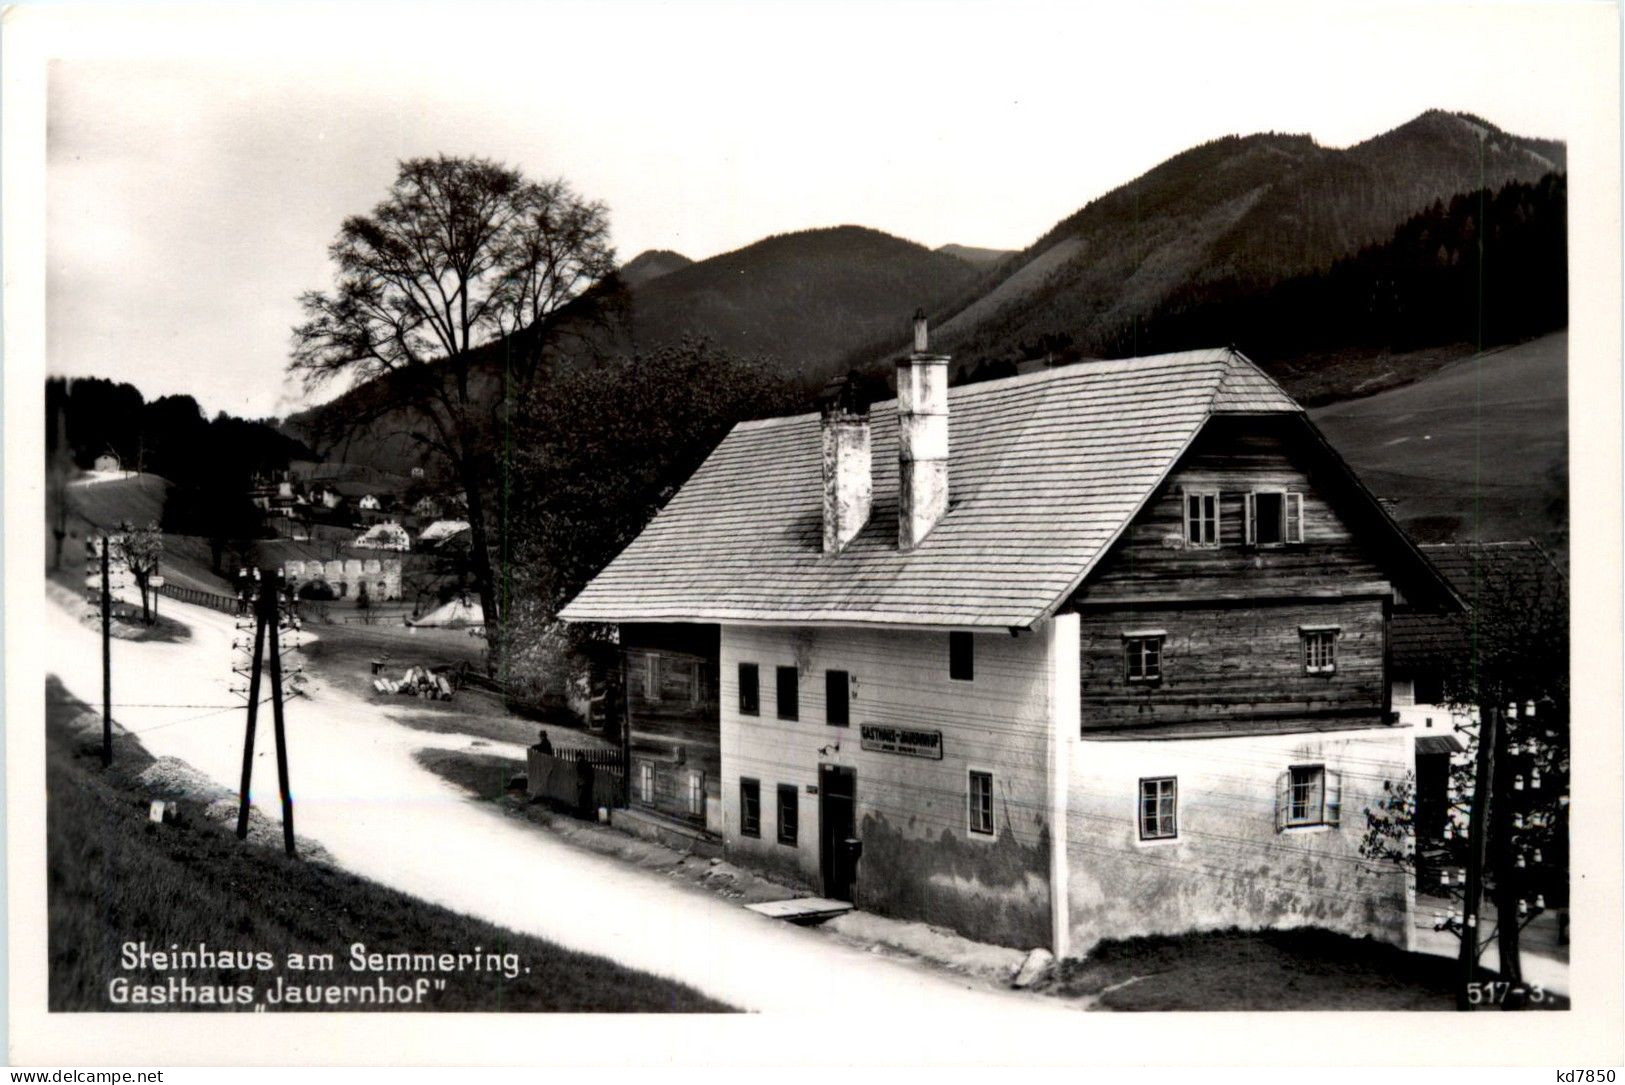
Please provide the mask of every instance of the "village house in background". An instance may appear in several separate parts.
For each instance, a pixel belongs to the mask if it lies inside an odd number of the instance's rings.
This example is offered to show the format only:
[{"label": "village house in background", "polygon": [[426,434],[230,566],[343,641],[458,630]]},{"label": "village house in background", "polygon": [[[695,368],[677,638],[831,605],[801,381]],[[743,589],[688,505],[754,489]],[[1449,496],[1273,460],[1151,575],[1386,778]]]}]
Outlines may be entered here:
[{"label": "village house in background", "polygon": [[[368,597],[374,601],[395,601],[401,598],[402,564],[400,559],[371,556],[322,559],[286,559],[281,564],[287,583],[298,593],[312,584],[323,584],[330,588],[334,599],[352,599],[361,597],[363,586]],[[311,597],[307,590],[304,597]]]},{"label": "village house in background", "polygon": [[[1215,928],[1315,926],[1407,944],[1414,901],[1409,871],[1360,856],[1363,810],[1414,769],[1414,734],[1392,710],[1389,656],[1395,614],[1458,611],[1459,598],[1279,386],[1238,353],[1219,349],[1078,365],[948,390],[948,358],[930,353],[922,316],[911,355],[898,363],[896,403],[863,404],[849,382],[828,389],[821,413],[739,424],[645,530],[563,610],[565,620],[717,629],[721,833],[729,856],[869,910],[946,925],[979,940],[1079,954],[1101,939]],[[627,637],[633,696],[689,689],[642,661],[659,652]]]},{"label": "village house in background", "polygon": [[375,549],[407,551],[412,547],[411,536],[401,525],[392,521],[385,521],[373,525],[355,540],[353,545],[362,549]]}]

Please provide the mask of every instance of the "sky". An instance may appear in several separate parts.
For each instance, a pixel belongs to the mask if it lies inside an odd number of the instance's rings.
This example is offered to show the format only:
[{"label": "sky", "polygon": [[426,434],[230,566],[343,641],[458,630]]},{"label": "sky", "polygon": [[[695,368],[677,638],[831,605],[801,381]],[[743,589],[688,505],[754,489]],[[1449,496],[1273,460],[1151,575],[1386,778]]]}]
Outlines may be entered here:
[{"label": "sky", "polygon": [[620,258],[663,247],[702,259],[778,232],[855,222],[920,242],[1022,248],[1083,204],[1191,145],[1230,133],[1305,131],[1327,146],[1345,146],[1389,130],[1428,108],[1470,111],[1514,133],[1567,140],[1596,98],[1577,59],[1598,4],[1062,4],[1002,2],[741,3],[611,0],[593,5],[146,7],[34,12],[57,17],[45,94],[47,368],[54,374],[103,376],[135,383],[148,397],[188,391],[211,413],[284,414],[310,401],[284,374],[299,293],[331,285],[326,249],[345,215],[367,211],[384,196],[400,158],[440,153],[493,157],[538,178],[565,177],[581,195],[607,203]]}]

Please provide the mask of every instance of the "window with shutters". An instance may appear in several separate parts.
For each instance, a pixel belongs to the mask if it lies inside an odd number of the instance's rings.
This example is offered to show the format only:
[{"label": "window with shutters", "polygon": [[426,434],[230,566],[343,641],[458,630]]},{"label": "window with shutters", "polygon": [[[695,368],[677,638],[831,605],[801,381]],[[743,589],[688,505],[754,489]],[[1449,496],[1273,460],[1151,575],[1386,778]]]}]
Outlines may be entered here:
[{"label": "window with shutters", "polygon": [[971,833],[979,835],[992,835],[994,831],[993,796],[992,775],[988,772],[972,770],[968,774],[968,828]]},{"label": "window with shutters", "polygon": [[759,668],[757,664],[740,662],[738,668],[739,712],[744,715],[759,715],[760,709]]},{"label": "window with shutters", "polygon": [[781,845],[796,846],[798,837],[799,803],[797,788],[793,785],[780,784],[777,788],[777,840]]},{"label": "window with shutters", "polygon": [[794,721],[799,719],[798,669],[793,666],[778,666],[776,670],[776,705],[778,718],[782,720]]},{"label": "window with shutters", "polygon": [[1190,547],[1215,547],[1219,545],[1218,521],[1218,492],[1187,490],[1185,494],[1185,542]]},{"label": "window with shutters", "polygon": [[1281,490],[1254,490],[1246,495],[1245,506],[1246,541],[1250,546],[1272,547],[1303,542],[1303,494]]},{"label": "window with shutters", "polygon": [[1141,778],[1140,783],[1140,804],[1139,819],[1141,840],[1154,840],[1173,839],[1177,837],[1177,784],[1175,776],[1155,778]]},{"label": "window with shutters", "polygon": [[758,779],[740,778],[740,832],[742,836],[760,837],[760,785]]},{"label": "window with shutters", "polygon": [[1340,826],[1341,796],[1341,772],[1327,770],[1323,764],[1292,766],[1278,778],[1276,806],[1276,830],[1318,826]]},{"label": "window with shutters", "polygon": [[850,681],[848,672],[841,670],[827,670],[826,675],[826,721],[829,726],[849,726],[850,706]]}]

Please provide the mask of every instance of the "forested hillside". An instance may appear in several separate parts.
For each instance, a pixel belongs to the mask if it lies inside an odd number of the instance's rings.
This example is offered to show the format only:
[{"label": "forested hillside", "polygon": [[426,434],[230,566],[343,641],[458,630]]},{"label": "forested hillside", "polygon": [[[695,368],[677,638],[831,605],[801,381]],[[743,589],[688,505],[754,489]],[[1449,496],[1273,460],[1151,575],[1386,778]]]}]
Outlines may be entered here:
[{"label": "forested hillside", "polygon": [[649,351],[692,334],[703,335],[735,353],[770,357],[784,374],[815,383],[830,374],[854,345],[903,327],[917,306],[939,306],[977,280],[977,268],[964,260],[868,228],[846,226],[772,236],[747,247],[681,268],[632,289],[628,345]]},{"label": "forested hillside", "polygon": [[[1321,272],[1366,246],[1387,241],[1402,222],[1440,200],[1514,181],[1533,183],[1566,165],[1563,144],[1510,135],[1473,116],[1430,111],[1405,125],[1344,150],[1322,147],[1306,136],[1271,134],[1225,137],[1181,153],[1065,218],[1023,253],[999,265],[997,273],[942,309],[934,340],[964,363],[1019,357],[1047,338],[1068,340],[1076,357],[1104,353],[1119,346],[1121,331],[1183,296],[1254,291],[1289,278]],[[898,333],[855,354],[873,356],[899,348],[905,335]]]},{"label": "forested hillside", "polygon": [[1400,353],[1457,344],[1476,349],[1515,342],[1566,327],[1568,315],[1566,179],[1553,173],[1534,184],[1515,182],[1494,191],[1484,189],[1439,202],[1401,225],[1391,240],[1334,263],[1329,270],[1250,289],[1230,282],[1188,286],[1144,316],[1102,337],[1100,346],[1109,357],[1153,353],[1232,343],[1278,375],[1306,402],[1325,402],[1374,389],[1360,384],[1374,375],[1349,360],[1387,352]]}]

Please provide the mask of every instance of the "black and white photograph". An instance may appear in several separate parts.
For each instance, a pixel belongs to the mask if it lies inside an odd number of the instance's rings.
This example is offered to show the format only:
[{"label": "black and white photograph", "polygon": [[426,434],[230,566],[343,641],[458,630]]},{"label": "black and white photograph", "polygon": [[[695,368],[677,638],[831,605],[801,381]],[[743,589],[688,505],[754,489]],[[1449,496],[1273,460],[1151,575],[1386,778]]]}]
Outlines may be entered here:
[{"label": "black and white photograph", "polygon": [[26,5],[5,11],[5,740],[9,1061],[18,1066],[1183,1064],[1617,1066],[1621,1062],[1620,11],[1614,3],[844,3],[627,0],[602,4]]}]

